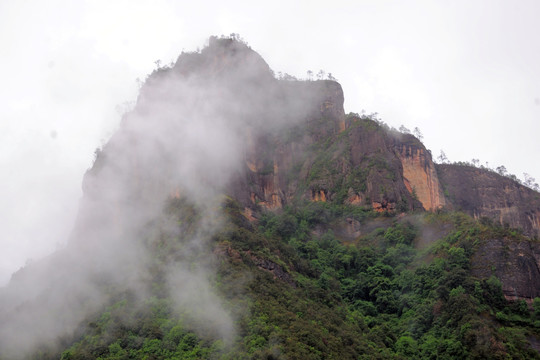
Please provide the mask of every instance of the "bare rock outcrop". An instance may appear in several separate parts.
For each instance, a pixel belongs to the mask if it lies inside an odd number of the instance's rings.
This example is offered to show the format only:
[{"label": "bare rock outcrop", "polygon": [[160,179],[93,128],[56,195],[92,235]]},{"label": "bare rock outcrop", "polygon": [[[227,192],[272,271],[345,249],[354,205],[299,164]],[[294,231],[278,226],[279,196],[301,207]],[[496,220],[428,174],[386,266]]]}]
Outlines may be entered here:
[{"label": "bare rock outcrop", "polygon": [[540,193],[526,187],[508,178],[490,171],[469,166],[443,164],[437,166],[439,177],[447,196],[448,202],[454,209],[463,211],[476,218],[487,217],[503,225],[522,229],[526,235],[540,237]]},{"label": "bare rock outcrop", "polygon": [[485,241],[480,245],[471,259],[472,267],[472,274],[480,278],[488,278],[492,275],[496,276],[501,282],[504,296],[509,300],[526,300],[530,305],[535,297],[540,297],[540,242],[524,241],[520,241],[508,239],[493,239]]},{"label": "bare rock outcrop", "polygon": [[403,169],[403,176],[405,184],[408,190],[416,196],[426,210],[436,210],[446,205],[446,200],[442,188],[440,184],[435,166],[432,160],[431,155],[418,140],[409,135],[402,135],[409,138],[409,142],[401,142],[396,144],[396,153],[401,161]]}]

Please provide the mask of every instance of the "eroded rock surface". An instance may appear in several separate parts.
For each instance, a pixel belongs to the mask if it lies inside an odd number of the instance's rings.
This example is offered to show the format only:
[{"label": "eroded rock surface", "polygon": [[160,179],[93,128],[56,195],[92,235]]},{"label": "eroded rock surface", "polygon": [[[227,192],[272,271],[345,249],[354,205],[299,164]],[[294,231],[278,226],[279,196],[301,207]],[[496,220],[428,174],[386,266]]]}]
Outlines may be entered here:
[{"label": "eroded rock surface", "polygon": [[496,276],[502,283],[502,287],[503,293],[508,300],[514,300],[523,299],[530,303],[536,297],[540,297],[540,242],[524,241],[519,241],[507,239],[492,239],[483,242],[478,248],[472,259],[472,274],[481,278],[488,278],[492,275]]},{"label": "eroded rock surface", "polygon": [[468,166],[454,165],[436,165],[440,180],[447,195],[448,203],[455,209],[463,211],[476,218],[487,217],[503,225],[507,224],[511,227],[522,229],[529,236],[540,236],[540,194],[508,178],[486,170]]},{"label": "eroded rock surface", "polygon": [[426,210],[436,210],[445,206],[446,202],[438,177],[436,169],[429,152],[422,146],[413,143],[413,144],[398,143],[396,147],[396,152],[401,161],[403,168],[403,174],[405,185],[410,192],[415,194]]}]

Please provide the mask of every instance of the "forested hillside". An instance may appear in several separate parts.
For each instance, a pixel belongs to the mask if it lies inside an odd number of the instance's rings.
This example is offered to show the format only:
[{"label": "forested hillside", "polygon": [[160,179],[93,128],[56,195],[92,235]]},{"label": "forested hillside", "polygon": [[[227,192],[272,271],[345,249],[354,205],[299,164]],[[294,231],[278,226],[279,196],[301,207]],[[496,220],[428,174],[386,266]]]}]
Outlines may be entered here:
[{"label": "forested hillside", "polygon": [[[494,276],[479,279],[471,275],[471,257],[481,244],[495,237],[512,242],[526,241],[522,235],[508,229],[481,224],[462,213],[411,214],[399,216],[383,215],[349,206],[315,202],[288,208],[278,214],[264,212],[257,226],[248,222],[233,199],[225,199],[226,226],[208,244],[215,256],[213,266],[217,271],[211,282],[235,321],[235,332],[228,340],[217,337],[208,328],[207,319],[201,323],[195,313],[175,312],[169,293],[163,290],[160,270],[182,245],[182,240],[157,235],[148,241],[149,250],[156,254],[150,285],[154,290],[147,299],[134,299],[127,293],[115,294],[116,302],[87,322],[81,330],[81,337],[62,354],[63,359],[95,358],[114,359],[142,358],[185,359],[213,358],[236,359],[381,359],[392,358],[415,359],[498,358],[540,358],[531,344],[536,345],[540,327],[540,300],[535,299],[531,309],[525,301],[508,302],[503,295],[500,281]],[[366,234],[352,241],[337,237],[335,231],[345,219],[356,219],[367,229]],[[190,205],[178,200],[172,200],[167,215],[177,217],[176,211]],[[208,260],[193,253],[190,263],[195,267]],[[189,218],[191,226],[197,226],[197,219]]]},{"label": "forested hillside", "polygon": [[100,150],[83,180],[84,195],[69,246],[16,272],[7,288],[0,289],[0,359],[532,359],[540,358],[540,290],[539,193],[508,179],[481,169],[434,164],[429,151],[414,135],[401,133],[371,116],[344,113],[342,87],[334,80],[300,81],[287,77],[276,78],[260,56],[237,38],[212,38],[202,52],[182,53],[175,64],[154,70],[143,85],[135,108],[124,116],[120,128]]}]

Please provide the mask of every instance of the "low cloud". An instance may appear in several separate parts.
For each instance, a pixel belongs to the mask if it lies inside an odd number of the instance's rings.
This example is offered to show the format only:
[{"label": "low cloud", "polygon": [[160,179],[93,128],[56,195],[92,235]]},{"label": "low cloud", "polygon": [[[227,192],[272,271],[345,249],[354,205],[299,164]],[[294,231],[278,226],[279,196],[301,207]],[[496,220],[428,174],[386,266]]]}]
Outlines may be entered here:
[{"label": "low cloud", "polygon": [[[24,356],[41,344],[51,345],[70,334],[89,316],[111,301],[106,288],[127,289],[141,296],[148,296],[149,268],[157,263],[147,245],[160,236],[167,236],[181,244],[162,264],[167,291],[175,302],[177,311],[190,313],[199,325],[194,328],[229,342],[234,335],[234,323],[209,281],[215,272],[210,262],[193,262],[193,257],[213,257],[206,241],[220,229],[218,200],[232,179],[243,170],[248,136],[281,129],[307,118],[319,93],[302,91],[304,84],[277,81],[262,58],[241,42],[214,38],[201,53],[183,53],[173,67],[159,69],[149,76],[142,88],[135,108],[124,116],[119,129],[97,154],[93,167],[86,173],[83,183],[84,193],[73,232],[66,248],[19,271],[0,295],[0,347],[6,356],[15,358]],[[198,211],[197,228],[186,231],[181,222],[167,214],[166,204],[172,200],[181,201]],[[185,211],[181,206],[176,209],[178,217]]]}]

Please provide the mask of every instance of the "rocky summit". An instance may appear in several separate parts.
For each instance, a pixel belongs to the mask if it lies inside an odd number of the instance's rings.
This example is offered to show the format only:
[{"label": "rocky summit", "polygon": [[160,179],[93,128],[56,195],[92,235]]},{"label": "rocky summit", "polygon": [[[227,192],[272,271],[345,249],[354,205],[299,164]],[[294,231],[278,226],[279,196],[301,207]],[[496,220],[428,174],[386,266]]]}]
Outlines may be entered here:
[{"label": "rocky summit", "polygon": [[18,271],[0,292],[0,359],[373,359],[540,358],[540,193],[489,169],[462,164],[435,164],[430,151],[414,135],[390,127],[376,117],[344,112],[344,90],[334,78],[304,81],[288,75],[276,77],[263,58],[237,37],[211,37],[202,51],[182,53],[173,65],[157,68],[143,83],[135,107],[124,115],[118,130],[96,154],[94,165],[85,173],[79,213],[67,247]]}]

